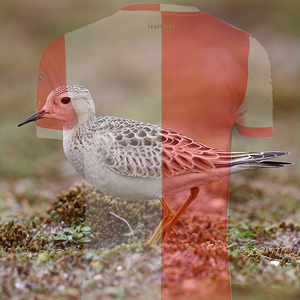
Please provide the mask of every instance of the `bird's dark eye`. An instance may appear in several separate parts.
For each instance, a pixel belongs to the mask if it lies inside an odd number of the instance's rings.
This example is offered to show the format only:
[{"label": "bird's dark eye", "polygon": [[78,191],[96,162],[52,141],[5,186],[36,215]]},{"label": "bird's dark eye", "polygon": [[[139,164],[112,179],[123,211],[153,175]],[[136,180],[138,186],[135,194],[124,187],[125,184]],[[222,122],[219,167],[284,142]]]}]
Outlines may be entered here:
[{"label": "bird's dark eye", "polygon": [[61,103],[66,104],[67,104],[72,100],[68,97],[65,97],[61,99]]}]

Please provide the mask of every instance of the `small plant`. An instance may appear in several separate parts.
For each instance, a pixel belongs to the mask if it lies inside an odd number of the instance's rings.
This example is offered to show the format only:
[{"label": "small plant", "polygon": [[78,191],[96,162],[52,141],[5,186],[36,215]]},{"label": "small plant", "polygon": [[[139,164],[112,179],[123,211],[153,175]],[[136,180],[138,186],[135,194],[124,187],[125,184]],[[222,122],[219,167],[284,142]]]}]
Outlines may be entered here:
[{"label": "small plant", "polygon": [[9,220],[6,227],[5,234],[7,234],[14,225],[14,219],[10,219],[12,220]]},{"label": "small plant", "polygon": [[244,231],[245,228],[244,228],[241,230],[237,228],[232,228],[229,230],[229,234],[234,237],[238,239],[245,239],[253,237],[256,237],[256,235],[254,231],[250,230],[248,230]]},{"label": "small plant", "polygon": [[230,251],[233,251],[237,249],[238,248],[238,244],[235,242],[231,244],[230,244],[228,248],[229,248]]},{"label": "small plant", "polygon": [[91,237],[93,237],[93,235],[91,232],[91,228],[92,227],[79,225],[74,228],[66,228],[62,231],[54,233],[54,235],[53,239],[57,241],[62,241],[64,245],[68,243],[69,242],[74,242],[79,244],[83,243],[87,243],[91,242]]},{"label": "small plant", "polygon": [[256,240],[255,242],[255,240],[251,240],[251,241],[247,243],[247,249],[248,251],[252,251],[255,245]]}]

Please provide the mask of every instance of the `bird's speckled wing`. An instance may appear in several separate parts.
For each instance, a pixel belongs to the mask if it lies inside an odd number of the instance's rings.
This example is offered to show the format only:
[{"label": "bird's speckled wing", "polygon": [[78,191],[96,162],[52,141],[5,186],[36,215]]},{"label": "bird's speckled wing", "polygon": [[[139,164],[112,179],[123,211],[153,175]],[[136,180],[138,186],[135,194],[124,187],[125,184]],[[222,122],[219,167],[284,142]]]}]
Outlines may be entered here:
[{"label": "bird's speckled wing", "polygon": [[180,174],[205,171],[215,168],[213,162],[219,158],[219,155],[214,152],[213,149],[197,142],[181,134],[164,129],[156,125],[113,117],[104,117],[103,120],[109,124],[109,133],[102,135],[102,149],[107,149],[104,154],[105,160],[105,164],[114,171],[122,175],[137,177],[149,177],[154,178],[163,175],[168,177]]},{"label": "bird's speckled wing", "polygon": [[182,174],[193,173],[208,172],[214,169],[223,168],[232,168],[232,171],[236,171],[260,167],[277,167],[286,164],[281,162],[265,160],[287,154],[286,152],[271,151],[269,152],[230,152],[222,150],[217,150],[195,141],[188,137],[176,132],[164,129],[159,126],[147,123],[114,117],[103,117],[98,119],[96,126],[100,125],[101,129],[100,154],[99,159],[105,163],[113,171],[121,175],[134,177],[157,178],[162,176],[170,177]]}]

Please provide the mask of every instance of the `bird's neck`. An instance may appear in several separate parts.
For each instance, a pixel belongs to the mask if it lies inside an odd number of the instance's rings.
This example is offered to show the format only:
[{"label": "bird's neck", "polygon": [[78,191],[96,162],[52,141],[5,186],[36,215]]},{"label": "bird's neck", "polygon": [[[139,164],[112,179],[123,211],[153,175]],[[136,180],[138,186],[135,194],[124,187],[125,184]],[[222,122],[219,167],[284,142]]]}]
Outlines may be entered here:
[{"label": "bird's neck", "polygon": [[66,131],[73,131],[77,129],[79,127],[85,127],[89,125],[87,124],[93,123],[96,119],[95,115],[91,115],[87,116],[79,115],[76,120],[76,122],[70,122],[70,121],[63,123],[65,122],[61,122],[62,127],[63,125],[63,130]]},{"label": "bird's neck", "polygon": [[81,115],[77,115],[78,119],[78,123],[76,124],[81,125],[83,125],[87,123],[91,123],[91,122],[95,121],[96,117],[95,114],[83,114]]}]

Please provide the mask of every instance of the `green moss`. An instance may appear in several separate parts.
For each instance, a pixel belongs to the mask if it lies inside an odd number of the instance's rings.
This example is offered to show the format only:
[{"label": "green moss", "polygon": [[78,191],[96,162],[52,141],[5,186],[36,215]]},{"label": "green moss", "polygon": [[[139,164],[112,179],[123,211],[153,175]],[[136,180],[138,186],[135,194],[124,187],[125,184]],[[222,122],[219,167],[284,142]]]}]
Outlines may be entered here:
[{"label": "green moss", "polygon": [[[144,292],[141,285],[134,286],[134,292],[123,283],[110,282],[110,277],[115,279],[126,269],[124,276],[128,276],[128,282],[141,282],[148,279],[148,275],[154,276],[151,264],[156,263],[159,269],[160,255],[160,247],[150,247],[144,244],[161,219],[160,203],[152,201],[146,202],[139,201],[131,202],[103,195],[88,185],[83,184],[58,195],[46,212],[39,215],[9,220],[0,224],[0,248],[1,262],[17,270],[17,276],[0,274],[2,279],[8,276],[9,280],[2,280],[0,289],[8,295],[2,299],[9,299],[15,293],[12,286],[16,284],[20,275],[25,276],[30,282],[35,284],[34,288],[41,296],[51,292],[62,299],[80,296],[77,278],[67,286],[67,290],[61,293],[50,291],[43,277],[36,278],[37,267],[49,266],[49,278],[59,278],[59,274],[72,274],[75,269],[78,274],[83,270],[97,274],[101,274],[97,280],[90,280],[86,286],[85,292],[93,299],[93,293],[100,281],[104,299],[111,296],[121,299],[128,297],[139,298]],[[213,288],[213,283],[221,284],[227,272],[225,267],[230,260],[231,280],[234,292],[233,299],[237,299],[250,288],[255,287],[248,299],[254,300],[257,295],[266,294],[265,299],[287,299],[296,295],[299,287],[299,243],[300,237],[299,224],[291,221],[269,222],[257,220],[252,222],[242,216],[246,209],[244,208],[231,217],[227,228],[226,220],[214,215],[184,214],[175,226],[176,233],[171,233],[167,244],[163,245],[164,258],[163,263],[164,276],[180,278],[206,278]],[[176,273],[176,266],[185,266],[187,257],[197,257],[197,264],[190,264],[185,273]],[[135,272],[125,268],[124,261],[130,261],[136,257],[141,259]],[[167,287],[181,293],[180,286],[176,287],[170,283]],[[159,294],[159,287],[155,286],[150,293]],[[30,288],[25,288],[24,297],[30,293]],[[229,245],[225,244],[228,230],[228,239]],[[131,236],[131,227],[135,235]],[[272,262],[279,262],[277,267]],[[280,291],[279,286],[285,290]],[[239,199],[235,202],[240,204]]]},{"label": "green moss", "polygon": [[[38,216],[17,220],[12,219],[3,224],[0,224],[0,238],[2,254],[13,252],[24,253],[29,252],[38,254],[44,251],[50,252],[53,249],[83,249],[84,247],[100,249],[99,248],[113,247],[124,242],[145,242],[154,230],[161,218],[161,212],[160,203],[151,201],[147,202],[137,201],[133,202],[129,202],[104,195],[98,192],[90,186],[83,183],[83,184],[60,194],[53,202],[45,214],[42,213]],[[116,215],[124,219],[133,229],[134,236],[130,236],[130,229],[126,223],[114,215]]]}]

